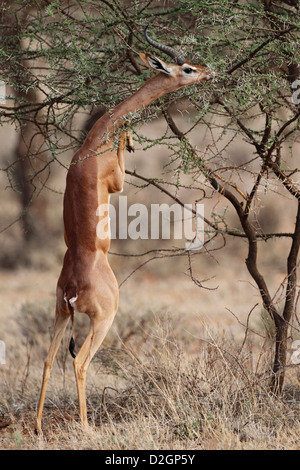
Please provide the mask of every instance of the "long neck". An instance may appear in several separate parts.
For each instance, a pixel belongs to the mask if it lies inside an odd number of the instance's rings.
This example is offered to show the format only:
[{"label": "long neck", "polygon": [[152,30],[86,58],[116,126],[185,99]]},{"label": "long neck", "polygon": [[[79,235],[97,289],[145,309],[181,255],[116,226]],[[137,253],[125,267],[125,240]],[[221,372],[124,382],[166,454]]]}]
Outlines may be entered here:
[{"label": "long neck", "polygon": [[111,116],[113,120],[117,121],[121,119],[130,113],[134,112],[140,109],[145,108],[154,101],[164,95],[170,92],[175,90],[177,86],[171,78],[163,73],[159,73],[144,83],[145,84],[129,97],[115,107],[112,111]]},{"label": "long neck", "polygon": [[116,127],[121,127],[123,120],[129,113],[134,113],[140,109],[145,108],[154,101],[164,95],[177,89],[179,87],[174,80],[163,73],[159,73],[144,83],[145,84],[129,97],[115,107],[112,111],[105,113],[102,117],[98,119],[89,133],[83,146],[83,148],[87,148],[92,149],[101,145],[101,138],[111,132]]}]

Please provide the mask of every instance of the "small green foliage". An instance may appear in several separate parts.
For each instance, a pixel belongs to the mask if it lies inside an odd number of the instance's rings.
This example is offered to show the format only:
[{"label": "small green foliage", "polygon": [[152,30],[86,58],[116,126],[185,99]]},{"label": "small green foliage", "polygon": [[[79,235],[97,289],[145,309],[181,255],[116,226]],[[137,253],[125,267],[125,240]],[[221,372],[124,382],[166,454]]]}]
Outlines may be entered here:
[{"label": "small green foliage", "polygon": [[[82,109],[101,104],[110,109],[130,95],[153,73],[149,70],[145,70],[136,53],[152,50],[143,39],[143,27],[151,21],[152,36],[183,51],[191,62],[209,65],[216,73],[216,80],[207,93],[205,85],[181,89],[165,99],[164,103],[187,97],[196,109],[201,106],[202,122],[205,116],[216,111],[211,99],[212,92],[226,102],[234,116],[244,118],[251,114],[257,105],[274,114],[291,98],[285,94],[289,92],[289,80],[285,71],[289,63],[300,63],[300,49],[294,46],[299,39],[299,18],[287,9],[273,8],[272,14],[279,24],[294,29],[292,33],[276,38],[279,29],[265,28],[270,20],[262,2],[231,3],[226,0],[215,3],[208,1],[179,0],[168,9],[164,4],[153,6],[151,2],[131,1],[123,12],[114,2],[95,2],[87,0],[76,0],[73,7],[69,7],[62,2],[53,1],[46,4],[20,0],[12,3],[4,15],[4,22],[11,25],[5,29],[0,40],[0,65],[3,80],[22,92],[13,96],[14,105],[7,109],[0,106],[0,124],[25,120],[37,110],[48,131],[44,134],[46,141],[51,133],[58,143],[61,139],[61,134],[76,137],[72,127],[73,117]],[[179,150],[183,171],[188,172],[191,167],[191,156],[182,145]],[[147,122],[147,113],[134,117],[133,122]],[[32,10],[25,22],[23,12],[30,6]],[[149,115],[156,110],[158,103],[154,103],[148,111]],[[234,66],[238,66],[234,73],[228,73]],[[249,131],[255,128],[249,120]],[[36,97],[40,89],[43,94]]]}]

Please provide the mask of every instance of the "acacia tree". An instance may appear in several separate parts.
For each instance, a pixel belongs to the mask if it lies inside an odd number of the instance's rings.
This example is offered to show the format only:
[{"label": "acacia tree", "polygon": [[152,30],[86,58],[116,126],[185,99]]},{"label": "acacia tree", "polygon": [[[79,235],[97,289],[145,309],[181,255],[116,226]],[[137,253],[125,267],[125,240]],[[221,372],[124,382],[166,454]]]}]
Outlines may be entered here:
[{"label": "acacia tree", "polygon": [[[282,390],[287,359],[287,340],[295,324],[297,297],[297,272],[300,241],[300,188],[298,182],[299,103],[297,89],[300,62],[298,2],[291,0],[281,1],[263,0],[239,2],[223,0],[219,2],[186,0],[174,2],[101,0],[45,1],[23,1],[6,2],[5,17],[8,25],[10,17],[18,26],[13,29],[4,24],[5,38],[1,45],[0,66],[2,81],[24,93],[14,94],[13,103],[0,106],[1,123],[10,123],[20,130],[26,122],[34,124],[33,136],[42,138],[46,156],[41,160],[39,152],[28,145],[26,157],[35,169],[34,161],[39,161],[38,170],[23,176],[23,184],[32,191],[26,200],[32,202],[54,165],[67,168],[66,151],[74,151],[83,141],[85,132],[79,132],[75,119],[79,113],[111,108],[124,99],[143,83],[148,73],[138,60],[136,52],[140,50],[144,27],[149,23],[154,37],[183,51],[193,63],[205,63],[217,73],[214,83],[201,90],[196,86],[177,91],[130,117],[137,139],[143,146],[167,145],[177,181],[171,190],[158,174],[151,178],[126,170],[138,183],[155,186],[180,203],[181,174],[189,177],[191,192],[205,188],[205,194],[222,200],[234,210],[236,222],[232,222],[215,213],[205,214],[208,249],[210,241],[231,237],[248,242],[246,266],[258,289],[263,306],[274,323],[275,331],[271,387],[277,392]],[[265,240],[264,251],[271,240],[289,239],[289,252],[281,255],[286,258],[286,275],[282,285],[285,290],[283,306],[270,293],[269,277],[262,275],[258,261],[259,243]],[[257,223],[257,213],[263,205],[263,197],[273,189],[275,198],[279,194],[294,212],[294,225],[292,231],[266,232]],[[158,114],[163,115],[171,131],[152,141],[139,134],[138,127]],[[171,105],[180,100],[188,104],[194,120],[189,129],[183,133],[171,112]],[[209,132],[210,144],[199,148],[193,147],[189,136],[196,126]],[[9,178],[18,160],[1,169],[7,173],[12,190],[20,189],[20,184]],[[232,146],[241,141],[239,160],[235,162],[231,156]],[[190,259],[197,254],[180,251]],[[20,21],[20,13],[26,9],[26,13]],[[29,91],[34,93],[34,100],[30,100]],[[22,80],[15,70],[22,70]]]}]

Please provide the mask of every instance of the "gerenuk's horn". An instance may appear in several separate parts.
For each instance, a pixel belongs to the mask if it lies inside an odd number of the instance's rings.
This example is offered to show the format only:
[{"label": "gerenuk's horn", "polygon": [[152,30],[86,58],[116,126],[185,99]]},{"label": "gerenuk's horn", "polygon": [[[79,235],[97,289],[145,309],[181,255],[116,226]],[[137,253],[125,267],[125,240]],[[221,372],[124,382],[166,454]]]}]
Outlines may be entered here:
[{"label": "gerenuk's horn", "polygon": [[178,65],[182,65],[184,64],[186,60],[184,56],[179,53],[174,49],[168,46],[162,44],[152,39],[148,36],[147,31],[148,26],[144,29],[144,33],[145,37],[149,44],[161,51],[165,53],[175,60]]}]

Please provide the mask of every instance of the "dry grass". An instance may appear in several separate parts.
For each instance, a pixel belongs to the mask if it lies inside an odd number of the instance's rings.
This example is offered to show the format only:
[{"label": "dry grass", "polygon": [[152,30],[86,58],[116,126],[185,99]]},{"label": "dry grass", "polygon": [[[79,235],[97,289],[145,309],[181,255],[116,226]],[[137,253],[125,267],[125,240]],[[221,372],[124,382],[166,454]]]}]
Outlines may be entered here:
[{"label": "dry grass", "polygon": [[[128,295],[122,302],[113,328],[106,339],[102,350],[96,355],[88,372],[88,406],[91,429],[85,433],[80,430],[76,393],[71,358],[67,352],[67,338],[59,353],[49,384],[43,420],[44,435],[38,437],[33,433],[43,362],[51,336],[54,300],[43,299],[20,303],[18,309],[14,308],[14,323],[6,328],[6,340],[9,345],[6,365],[0,367],[1,380],[0,393],[0,421],[10,425],[0,430],[0,448],[6,449],[187,449],[299,449],[299,431],[300,394],[294,369],[288,375],[285,395],[279,398],[272,395],[267,388],[271,343],[254,334],[249,334],[241,349],[244,334],[234,318],[227,319],[228,330],[223,332],[215,327],[215,318],[211,323],[195,314],[184,316],[179,306],[171,311],[165,307],[164,281],[156,284],[157,304],[151,309],[139,299],[129,300]],[[76,319],[77,349],[83,339],[88,325],[79,315]],[[139,278],[144,297],[147,283],[150,296],[152,282]],[[141,308],[133,310],[134,302],[138,302]],[[137,282],[130,287],[137,292]],[[182,285],[185,296],[188,284]],[[193,290],[188,294],[191,300]]]}]

